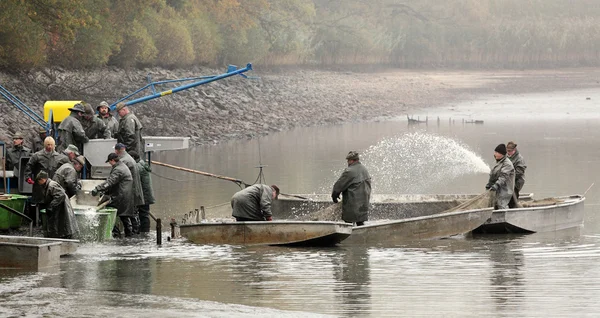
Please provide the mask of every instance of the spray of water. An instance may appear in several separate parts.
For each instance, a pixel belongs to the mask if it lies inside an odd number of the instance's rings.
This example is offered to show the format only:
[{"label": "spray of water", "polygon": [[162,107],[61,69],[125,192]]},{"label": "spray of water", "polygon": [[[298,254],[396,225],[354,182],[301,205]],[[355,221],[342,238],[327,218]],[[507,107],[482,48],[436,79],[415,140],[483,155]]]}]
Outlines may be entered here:
[{"label": "spray of water", "polygon": [[[442,183],[446,183],[450,186],[453,179],[462,175],[480,173],[489,173],[490,169],[480,156],[458,141],[447,137],[426,133],[416,132],[385,139],[370,147],[361,154],[361,162],[369,169],[373,182],[373,192],[390,194],[405,193],[426,193],[431,186]],[[334,172],[337,178],[341,174],[343,167]],[[331,189],[329,185],[323,188],[327,194]]]},{"label": "spray of water", "polygon": [[443,136],[416,132],[397,137],[385,139],[367,149],[364,153],[361,160],[368,168],[373,180],[373,186],[377,193],[419,193],[425,191],[432,185],[445,182],[450,185],[453,179],[461,175],[479,173],[489,173],[490,169],[483,159],[459,141]]}]

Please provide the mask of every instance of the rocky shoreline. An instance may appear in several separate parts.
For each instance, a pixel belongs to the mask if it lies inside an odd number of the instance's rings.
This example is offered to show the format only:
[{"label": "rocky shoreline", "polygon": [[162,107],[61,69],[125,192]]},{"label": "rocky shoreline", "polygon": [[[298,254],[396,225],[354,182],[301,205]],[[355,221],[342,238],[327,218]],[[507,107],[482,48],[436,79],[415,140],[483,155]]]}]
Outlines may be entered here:
[{"label": "rocky shoreline", "polygon": [[[391,70],[375,72],[358,72],[304,69],[262,71],[258,69],[247,74],[259,78],[247,79],[236,76],[132,106],[133,110],[144,125],[143,135],[190,136],[193,144],[209,144],[235,139],[247,138],[302,126],[329,125],[368,120],[376,120],[418,112],[433,106],[471,99],[484,94],[510,94],[591,88],[600,86],[600,69],[543,70],[539,71],[437,71]],[[221,74],[224,70],[198,68],[191,70],[172,70],[160,69],[126,70],[108,68],[100,70],[75,72],[59,69],[47,69],[18,74],[0,73],[0,83],[38,113],[43,114],[43,103],[47,100],[84,100],[96,105],[104,99],[110,103],[146,85],[148,74],[155,81],[206,75]],[[34,122],[0,97],[0,140],[7,142],[15,131],[33,134]],[[167,90],[175,86],[161,85],[156,91]]]}]

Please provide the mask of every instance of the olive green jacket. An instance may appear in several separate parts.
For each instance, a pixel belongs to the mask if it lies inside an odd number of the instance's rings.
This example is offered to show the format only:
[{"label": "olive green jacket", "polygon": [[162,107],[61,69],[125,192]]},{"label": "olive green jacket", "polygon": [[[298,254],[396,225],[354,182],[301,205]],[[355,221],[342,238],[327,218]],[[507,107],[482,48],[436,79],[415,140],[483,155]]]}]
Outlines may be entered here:
[{"label": "olive green jacket", "polygon": [[341,192],[343,201],[342,204],[342,219],[346,222],[352,223],[359,222],[363,222],[368,220],[368,213],[370,205],[371,185],[371,178],[366,168],[359,162],[355,162],[346,168],[333,187],[332,196],[337,197]]}]

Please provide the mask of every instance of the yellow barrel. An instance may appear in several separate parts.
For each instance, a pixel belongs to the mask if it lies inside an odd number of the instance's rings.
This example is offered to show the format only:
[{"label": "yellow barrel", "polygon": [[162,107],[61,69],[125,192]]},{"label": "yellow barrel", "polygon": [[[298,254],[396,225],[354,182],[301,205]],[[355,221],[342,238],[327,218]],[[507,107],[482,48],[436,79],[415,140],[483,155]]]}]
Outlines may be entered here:
[{"label": "yellow barrel", "polygon": [[44,105],[44,120],[47,122],[49,119],[50,114],[50,110],[52,110],[54,122],[62,122],[66,117],[70,115],[68,108],[71,108],[78,103],[80,103],[83,101],[46,101]]}]

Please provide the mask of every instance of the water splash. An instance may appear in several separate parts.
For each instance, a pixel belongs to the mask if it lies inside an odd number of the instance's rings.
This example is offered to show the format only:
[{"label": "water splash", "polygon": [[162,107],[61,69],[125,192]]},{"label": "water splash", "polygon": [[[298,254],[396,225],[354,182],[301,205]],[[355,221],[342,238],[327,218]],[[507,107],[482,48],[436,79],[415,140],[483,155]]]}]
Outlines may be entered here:
[{"label": "water splash", "polygon": [[489,173],[490,169],[480,156],[458,141],[444,136],[416,132],[397,137],[387,138],[368,148],[362,155],[361,160],[369,170],[373,180],[373,191],[379,193],[424,193],[433,185],[445,182],[450,186],[453,179],[461,175],[479,173]]}]

